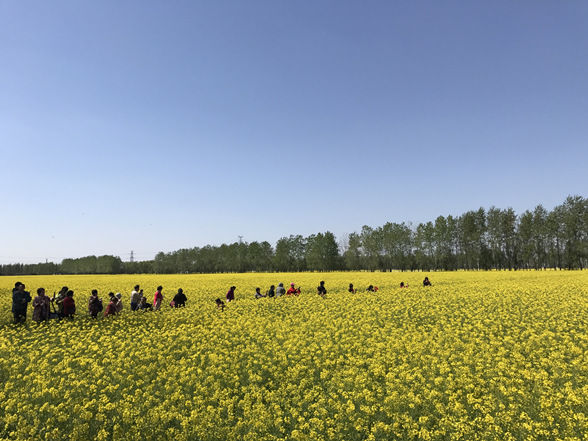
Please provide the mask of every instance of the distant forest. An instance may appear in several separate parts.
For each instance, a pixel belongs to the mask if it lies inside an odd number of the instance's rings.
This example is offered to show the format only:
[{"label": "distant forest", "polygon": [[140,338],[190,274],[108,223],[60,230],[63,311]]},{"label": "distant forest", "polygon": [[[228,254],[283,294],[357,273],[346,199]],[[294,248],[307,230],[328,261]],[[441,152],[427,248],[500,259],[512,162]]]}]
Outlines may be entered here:
[{"label": "distant forest", "polygon": [[73,259],[65,259],[60,263],[18,264],[0,265],[0,275],[73,274],[203,273],[242,272],[363,270],[374,271],[400,270],[405,271],[464,270],[573,269],[585,269],[588,262],[588,199],[580,196],[570,196],[550,212],[540,205],[519,215],[513,209],[483,208],[456,216],[439,216],[435,220],[414,226],[410,223],[387,223],[379,227],[363,226],[359,232],[352,233],[338,241],[330,231],[307,236],[293,235],[279,239],[274,248],[269,242],[244,242],[182,249],[168,253],[160,252],[150,261],[126,262],[115,256],[91,256]]}]

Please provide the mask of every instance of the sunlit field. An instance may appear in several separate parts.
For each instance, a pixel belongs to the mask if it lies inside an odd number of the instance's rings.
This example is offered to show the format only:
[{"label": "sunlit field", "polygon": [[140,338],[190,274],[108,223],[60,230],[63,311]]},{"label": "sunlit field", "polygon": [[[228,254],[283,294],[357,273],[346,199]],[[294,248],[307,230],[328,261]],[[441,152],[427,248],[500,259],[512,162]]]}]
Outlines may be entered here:
[{"label": "sunlit field", "polygon": [[[588,440],[588,272],[547,271],[543,272],[356,273],[0,277],[0,439],[37,440],[313,440]],[[50,296],[64,284],[74,290],[78,313],[73,321],[34,323],[30,304],[26,325],[12,325],[11,290],[17,280],[26,284],[34,299],[37,287],[44,286]],[[90,319],[86,302],[92,288],[98,289],[106,307],[108,291],[123,293],[124,312],[116,317]],[[130,312],[129,295],[135,284],[140,284],[151,302],[157,285],[164,285],[164,309],[156,312]],[[264,291],[280,282],[294,282],[303,289],[299,297],[254,299],[255,287]],[[237,286],[236,299],[222,311],[215,307],[214,299],[224,296],[231,284]],[[173,309],[167,306],[180,286],[189,298],[186,309]],[[322,279],[328,291],[326,298],[316,296],[316,287]],[[423,276],[429,276],[434,286],[422,287]],[[364,292],[369,283],[380,288],[376,293]],[[353,283],[359,292],[347,293],[348,283]],[[398,288],[402,280],[410,287]]]}]

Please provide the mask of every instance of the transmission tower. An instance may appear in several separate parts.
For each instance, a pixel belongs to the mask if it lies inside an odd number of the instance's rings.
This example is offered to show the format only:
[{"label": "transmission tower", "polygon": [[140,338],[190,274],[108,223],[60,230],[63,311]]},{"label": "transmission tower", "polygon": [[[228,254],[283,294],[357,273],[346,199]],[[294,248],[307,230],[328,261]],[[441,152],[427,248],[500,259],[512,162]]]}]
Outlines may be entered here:
[{"label": "transmission tower", "polygon": [[130,253],[130,261],[131,263],[134,262],[134,253],[133,249]]}]

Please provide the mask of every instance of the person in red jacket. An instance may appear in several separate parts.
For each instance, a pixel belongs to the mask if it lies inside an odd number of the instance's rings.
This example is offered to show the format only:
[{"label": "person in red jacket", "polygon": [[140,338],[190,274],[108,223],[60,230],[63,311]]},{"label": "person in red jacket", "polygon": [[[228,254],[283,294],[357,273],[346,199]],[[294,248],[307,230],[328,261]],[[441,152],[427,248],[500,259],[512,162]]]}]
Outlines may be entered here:
[{"label": "person in red jacket", "polygon": [[73,298],[74,292],[71,290],[69,290],[66,295],[66,296],[63,300],[63,311],[64,317],[69,318],[73,318],[76,309],[75,307],[75,303]]},{"label": "person in red jacket", "polygon": [[117,309],[116,307],[118,298],[117,300],[115,296],[114,297],[114,293],[110,292],[109,295],[110,300],[105,310],[104,315],[105,317],[108,316],[116,315]]},{"label": "person in red jacket", "polygon": [[287,290],[286,295],[299,295],[301,291],[300,292],[300,288],[295,288],[295,284],[291,282],[290,286],[291,287]]},{"label": "person in red jacket", "polygon": [[158,286],[157,290],[154,295],[153,308],[153,310],[159,310],[161,306],[161,304],[163,300],[163,296],[162,291],[163,287],[162,286]]}]

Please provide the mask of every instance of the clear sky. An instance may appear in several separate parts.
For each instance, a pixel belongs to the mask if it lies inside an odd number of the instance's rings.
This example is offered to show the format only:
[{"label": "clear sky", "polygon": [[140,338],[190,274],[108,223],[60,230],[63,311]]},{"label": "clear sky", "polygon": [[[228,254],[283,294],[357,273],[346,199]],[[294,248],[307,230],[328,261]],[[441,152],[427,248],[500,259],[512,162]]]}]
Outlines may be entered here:
[{"label": "clear sky", "polygon": [[159,251],[236,241],[241,234],[246,241],[267,240],[274,244],[279,237],[330,230],[338,236],[389,221],[423,221],[492,205],[521,212],[542,203],[549,210],[572,194],[588,194],[588,1],[284,1],[34,1],[0,0],[0,165],[3,214],[0,221],[0,263],[44,261],[95,254],[115,254],[126,260],[131,249],[139,259],[150,259]]}]

